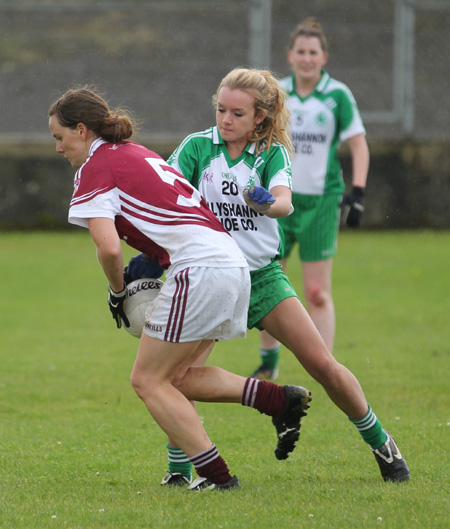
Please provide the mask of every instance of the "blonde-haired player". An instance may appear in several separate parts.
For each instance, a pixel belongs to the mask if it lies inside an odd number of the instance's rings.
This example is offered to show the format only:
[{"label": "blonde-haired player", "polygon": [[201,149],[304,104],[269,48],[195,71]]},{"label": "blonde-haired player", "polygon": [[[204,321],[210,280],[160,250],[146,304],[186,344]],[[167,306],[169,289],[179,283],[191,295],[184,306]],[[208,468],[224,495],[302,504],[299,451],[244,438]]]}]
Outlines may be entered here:
[{"label": "blonde-haired player", "polygon": [[[302,365],[323,387],[332,401],[354,423],[369,445],[375,440],[386,441],[386,435],[379,421],[368,404],[357,378],[333,357],[278,263],[283,239],[276,219],[288,217],[291,212],[291,175],[289,125],[289,113],[286,106],[284,90],[270,71],[239,68],[228,73],[221,82],[213,99],[216,111],[216,126],[188,136],[168,159],[169,163],[196,186],[242,250],[249,264],[252,284],[247,328],[264,329],[291,350]],[[389,447],[394,450],[394,458],[384,461],[376,454],[384,480],[401,481],[409,478],[408,466],[389,436]],[[177,473],[177,463],[183,464],[182,453],[174,452],[178,447],[169,438],[169,470]],[[288,452],[278,445],[276,455],[280,460],[288,457]],[[259,386],[271,383],[254,379]],[[177,455],[176,461],[170,463],[171,453]],[[164,484],[170,484],[171,478],[169,474]]]}]

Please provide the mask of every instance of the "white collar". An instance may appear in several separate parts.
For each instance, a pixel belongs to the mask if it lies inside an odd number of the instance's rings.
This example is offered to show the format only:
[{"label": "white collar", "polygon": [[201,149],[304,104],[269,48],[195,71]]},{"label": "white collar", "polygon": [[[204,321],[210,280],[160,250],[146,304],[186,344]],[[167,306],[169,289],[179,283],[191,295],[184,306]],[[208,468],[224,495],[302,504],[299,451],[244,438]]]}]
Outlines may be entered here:
[{"label": "white collar", "polygon": [[108,142],[102,138],[97,138],[91,143],[89,151],[89,158],[95,152],[100,145],[101,145]]}]

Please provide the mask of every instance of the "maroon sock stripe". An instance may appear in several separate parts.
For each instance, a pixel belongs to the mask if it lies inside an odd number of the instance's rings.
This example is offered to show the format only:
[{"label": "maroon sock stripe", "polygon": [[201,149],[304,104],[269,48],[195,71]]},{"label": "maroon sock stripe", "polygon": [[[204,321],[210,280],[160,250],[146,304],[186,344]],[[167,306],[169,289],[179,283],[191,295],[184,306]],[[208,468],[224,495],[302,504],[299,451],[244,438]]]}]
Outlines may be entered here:
[{"label": "maroon sock stripe", "polygon": [[259,381],[255,379],[248,377],[245,384],[243,393],[241,401],[244,406],[254,407],[255,400]]},{"label": "maroon sock stripe", "polygon": [[215,444],[213,444],[210,448],[194,456],[189,458],[196,468],[200,468],[210,463],[219,457],[219,454]]},{"label": "maroon sock stripe", "polygon": [[214,443],[210,448],[190,458],[191,463],[192,462],[199,477],[204,477],[210,479],[213,483],[222,484],[229,482],[232,478],[230,474],[229,469],[226,463],[220,455]]}]

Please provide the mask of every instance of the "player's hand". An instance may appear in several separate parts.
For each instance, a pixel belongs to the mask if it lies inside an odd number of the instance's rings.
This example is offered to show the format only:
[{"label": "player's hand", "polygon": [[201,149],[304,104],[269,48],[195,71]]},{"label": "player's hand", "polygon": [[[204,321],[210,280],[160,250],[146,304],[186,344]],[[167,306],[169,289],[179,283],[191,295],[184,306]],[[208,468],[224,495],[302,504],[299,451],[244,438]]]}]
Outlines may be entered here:
[{"label": "player's hand", "polygon": [[136,256],[131,258],[127,266],[124,270],[124,280],[126,284],[128,284],[135,280],[143,278],[148,278],[157,279],[162,276],[164,272],[164,268],[159,265],[160,264],[145,254],[141,253]]},{"label": "player's hand", "polygon": [[346,222],[347,226],[354,228],[360,225],[362,216],[364,211],[364,188],[360,187],[354,186],[349,194],[344,196],[342,203],[342,206],[344,206],[343,220]]},{"label": "player's hand", "polygon": [[127,328],[131,325],[124,311],[124,303],[128,295],[128,291],[126,285],[123,290],[119,292],[114,292],[109,286],[108,304],[113,318],[116,322],[117,328],[121,328],[123,322]]},{"label": "player's hand", "polygon": [[267,213],[271,206],[277,199],[267,190],[261,186],[250,186],[252,187],[245,188],[243,192],[244,199],[248,206],[258,213]]}]

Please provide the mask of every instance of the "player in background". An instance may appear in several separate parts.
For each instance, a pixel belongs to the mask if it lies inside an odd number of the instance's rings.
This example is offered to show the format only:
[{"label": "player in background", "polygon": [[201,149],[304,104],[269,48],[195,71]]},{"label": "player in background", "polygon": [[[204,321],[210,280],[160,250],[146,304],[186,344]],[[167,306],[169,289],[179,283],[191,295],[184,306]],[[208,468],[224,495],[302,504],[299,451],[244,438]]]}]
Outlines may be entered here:
[{"label": "player in background", "polygon": [[[216,110],[216,126],[188,136],[169,158],[168,162],[198,188],[242,250],[250,266],[251,293],[247,327],[266,330],[292,352],[310,375],[322,385],[330,398],[351,421],[374,452],[384,480],[403,481],[409,479],[409,470],[392,437],[386,432],[368,404],[357,378],[333,357],[317,329],[282,270],[278,260],[283,243],[276,218],[287,218],[291,210],[291,166],[289,156],[291,143],[288,131],[289,113],[286,107],[284,91],[270,72],[248,69],[234,69],[222,80],[213,99]],[[187,464],[174,439],[169,438],[169,470],[174,473],[189,472],[182,464]]]},{"label": "player in background", "polygon": [[[342,195],[344,191],[344,183],[338,156],[338,149],[341,142],[347,141],[352,159],[352,191],[342,199],[348,227],[355,227],[359,225],[364,208],[363,201],[369,164],[369,152],[365,137],[365,130],[354,98],[347,86],[331,78],[324,69],[328,56],[326,38],[320,25],[314,17],[309,17],[296,27],[291,36],[287,58],[294,74],[281,80],[282,85],[287,93],[287,103],[291,116],[292,137],[295,149],[292,165],[292,199],[295,210],[291,216],[279,220],[285,235],[285,249],[281,263],[284,267],[294,245],[298,241],[302,271],[304,295],[306,307],[329,350],[333,352],[335,332],[335,312],[332,294],[332,274],[333,258],[336,253]],[[261,364],[251,376],[259,379],[275,380],[278,372],[280,343],[267,333],[261,332]]]},{"label": "player in background", "polygon": [[131,378],[133,387],[158,425],[184,450],[200,477],[189,487],[193,490],[235,488],[239,486],[238,478],[231,475],[226,463],[208,437],[197,413],[189,400],[242,403],[270,416],[279,436],[278,447],[291,452],[299,433],[301,418],[309,406],[310,392],[299,386],[279,386],[273,383],[259,384],[253,379],[238,376],[216,367],[190,367],[214,341],[245,335],[250,289],[249,268],[240,249],[208,207],[198,191],[160,157],[140,144],[126,140],[133,135],[133,120],[120,110],[111,111],[105,100],[87,87],[68,91],[49,108],[49,126],[56,143],[56,149],[77,169],[69,212],[69,222],[88,228],[97,249],[97,258],[110,284],[108,304],[117,326],[129,325],[124,309],[127,290],[124,281],[121,240],[152,258],[166,269],[165,282],[159,294],[147,311],[145,324]]}]

